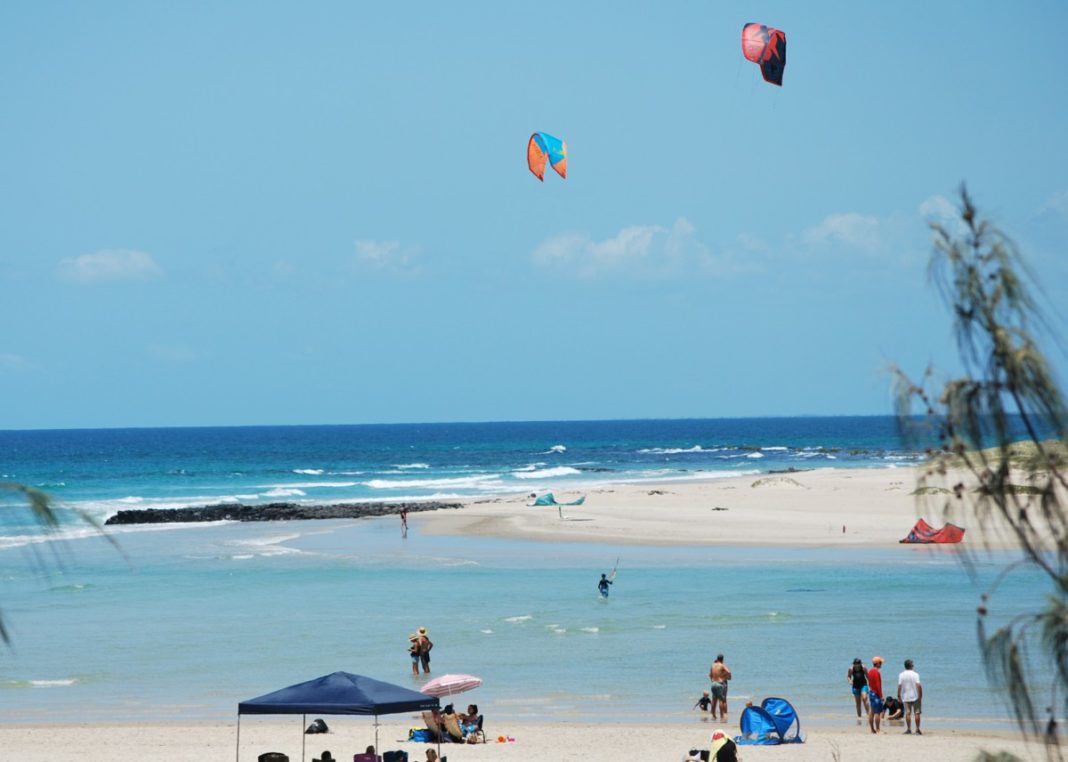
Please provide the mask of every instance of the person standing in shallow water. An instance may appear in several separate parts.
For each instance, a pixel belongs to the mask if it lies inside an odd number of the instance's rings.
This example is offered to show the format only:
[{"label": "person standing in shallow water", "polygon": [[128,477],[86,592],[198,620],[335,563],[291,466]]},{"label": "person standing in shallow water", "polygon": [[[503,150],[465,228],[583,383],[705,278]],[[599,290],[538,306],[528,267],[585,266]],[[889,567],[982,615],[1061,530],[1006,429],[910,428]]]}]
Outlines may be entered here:
[{"label": "person standing in shallow water", "polygon": [[609,597],[609,586],[613,584],[612,580],[607,579],[606,574],[602,573],[600,581],[598,583],[598,589],[601,596],[605,598]]},{"label": "person standing in shallow water", "polygon": [[724,662],[724,654],[718,654],[711,667],[709,675],[711,682],[710,691],[713,702],[711,715],[715,720],[717,712],[717,705],[719,710],[719,719],[726,722],[727,716],[727,701],[728,683],[732,678],[731,671]]},{"label": "person standing in shallow water", "polygon": [[847,673],[847,680],[850,684],[855,701],[858,724],[860,724],[861,718],[868,714],[869,710],[868,703],[868,694],[869,690],[866,671],[860,658],[855,658]]},{"label": "person standing in shallow water", "polygon": [[881,729],[881,717],[884,709],[883,694],[880,669],[883,663],[882,657],[876,656],[872,658],[873,666],[867,673],[869,692],[869,726],[872,733],[879,733]]},{"label": "person standing in shallow water", "polygon": [[426,627],[419,627],[417,632],[418,640],[418,651],[424,674],[430,674],[430,652],[433,647],[433,643],[428,636],[428,632]]},{"label": "person standing in shallow water", "polygon": [[420,654],[419,649],[419,637],[415,634],[411,634],[409,637],[409,652],[411,659],[412,675],[419,675]]}]

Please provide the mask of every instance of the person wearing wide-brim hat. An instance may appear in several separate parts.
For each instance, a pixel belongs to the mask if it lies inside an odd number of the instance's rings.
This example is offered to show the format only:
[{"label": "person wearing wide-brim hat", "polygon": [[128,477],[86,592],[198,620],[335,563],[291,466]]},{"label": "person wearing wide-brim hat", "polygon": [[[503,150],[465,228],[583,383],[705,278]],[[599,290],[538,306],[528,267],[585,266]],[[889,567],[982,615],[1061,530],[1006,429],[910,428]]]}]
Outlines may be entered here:
[{"label": "person wearing wide-brim hat", "polygon": [[433,647],[433,644],[428,635],[428,631],[426,627],[420,626],[417,631],[417,641],[418,653],[422,666],[424,674],[430,674],[430,652]]}]

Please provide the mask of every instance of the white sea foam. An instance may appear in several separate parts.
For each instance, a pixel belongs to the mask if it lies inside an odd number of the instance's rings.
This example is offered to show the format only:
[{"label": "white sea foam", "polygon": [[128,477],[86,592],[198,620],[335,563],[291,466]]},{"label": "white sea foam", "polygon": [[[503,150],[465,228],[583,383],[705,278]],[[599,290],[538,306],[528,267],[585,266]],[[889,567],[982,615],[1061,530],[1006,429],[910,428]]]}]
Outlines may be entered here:
[{"label": "white sea foam", "polygon": [[292,488],[275,488],[264,493],[264,497],[274,498],[293,497],[299,497],[304,496],[307,494],[300,489]]},{"label": "white sea foam", "polygon": [[430,468],[429,464],[423,463],[412,463],[408,464],[394,464],[393,468],[402,469],[428,469]]},{"label": "white sea foam", "polygon": [[770,446],[768,447],[762,447],[761,450],[766,451],[785,451],[789,449],[784,446]]},{"label": "white sea foam", "polygon": [[614,483],[629,484],[660,483],[694,481],[704,481],[716,479],[723,479],[758,474],[762,471],[755,469],[744,469],[742,470],[718,471],[695,471],[683,473],[673,470],[656,470],[612,480]]},{"label": "white sea foam", "polygon": [[687,448],[651,448],[639,449],[637,453],[644,454],[652,454],[665,455],[691,453],[715,452],[719,449],[705,450],[701,445],[694,445],[693,447]]},{"label": "white sea foam", "polygon": [[283,535],[261,537],[242,540],[235,540],[228,543],[230,545],[244,545],[256,547],[261,547],[268,546],[297,539],[301,536],[299,533],[292,533]]},{"label": "white sea foam", "polygon": [[310,468],[306,468],[304,469],[293,469],[292,472],[296,474],[305,475],[321,475],[324,473],[324,469]]},{"label": "white sea foam", "polygon": [[566,452],[567,448],[561,444],[551,446],[548,452],[555,453],[562,453]]},{"label": "white sea foam", "polygon": [[554,478],[564,476],[580,474],[581,472],[577,469],[565,466],[536,470],[528,472],[518,471],[513,471],[512,476],[521,479],[535,479]]},{"label": "white sea foam", "polygon": [[349,481],[332,482],[330,481],[324,481],[322,482],[310,482],[282,483],[259,485],[259,489],[308,489],[331,488],[347,488],[357,486],[359,482]]},{"label": "white sea foam", "polygon": [[753,459],[759,459],[765,456],[760,452],[750,452],[746,457]]},{"label": "white sea foam", "polygon": [[595,627],[584,627],[579,629],[584,632],[595,634],[599,633],[599,627],[593,626]]},{"label": "white sea foam", "polygon": [[491,629],[480,629],[479,631],[484,634],[492,634],[495,632]]},{"label": "white sea foam", "polygon": [[246,560],[256,555],[268,557],[282,555],[301,554],[303,551],[285,546],[283,543],[299,538],[301,534],[287,534],[228,541],[225,545],[239,550],[231,558],[238,560]]},{"label": "white sea foam", "polygon": [[512,471],[519,472],[531,472],[535,471],[539,468],[543,467],[548,464],[544,462],[537,462],[526,466],[517,468]]},{"label": "white sea foam", "polygon": [[527,621],[533,619],[533,615],[520,615],[518,616],[508,617],[503,620],[507,622],[515,623]]},{"label": "white sea foam", "polygon": [[490,474],[481,474],[465,477],[461,477],[415,480],[372,479],[364,483],[367,487],[374,489],[430,489],[453,488],[483,489],[496,486],[503,487],[496,475]]},{"label": "white sea foam", "polygon": [[[93,538],[101,538],[101,534],[97,529],[90,527],[71,527],[47,533],[1,536],[0,541],[0,551],[20,547],[51,542],[65,542]],[[172,531],[189,528],[188,524],[174,523],[176,524],[157,524],[134,526],[112,526],[107,528],[107,533],[111,535],[147,532]],[[209,526],[218,525],[231,522],[203,522],[196,526]]]},{"label": "white sea foam", "polygon": [[62,687],[74,685],[78,681],[73,678],[68,678],[70,679],[32,680],[28,681],[31,686],[36,687]]},{"label": "white sea foam", "polygon": [[659,630],[666,629],[667,626],[662,624],[651,625],[653,629],[657,629]]}]

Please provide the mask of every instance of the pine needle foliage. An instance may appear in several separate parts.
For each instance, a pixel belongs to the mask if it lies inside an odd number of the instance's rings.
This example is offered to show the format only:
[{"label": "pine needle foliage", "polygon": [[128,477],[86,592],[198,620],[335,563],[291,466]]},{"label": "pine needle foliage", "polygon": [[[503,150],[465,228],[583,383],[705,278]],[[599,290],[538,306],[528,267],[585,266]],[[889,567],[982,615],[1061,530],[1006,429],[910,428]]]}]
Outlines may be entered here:
[{"label": "pine needle foliage", "polygon": [[[906,439],[922,434],[937,440],[920,472],[916,493],[921,501],[938,495],[943,518],[977,528],[982,548],[990,549],[996,540],[1007,540],[1021,549],[1021,558],[1004,570],[976,607],[978,639],[989,682],[1004,697],[1013,718],[1026,739],[1043,742],[1049,759],[1064,760],[1057,720],[1068,712],[1068,495],[1064,456],[1068,429],[1064,397],[1035,336],[1050,331],[1033,296],[1041,292],[1012,241],[987,220],[980,216],[965,186],[960,191],[959,221],[931,224],[935,244],[928,272],[952,313],[962,375],[936,388],[930,368],[921,383],[914,383],[899,369],[894,369],[897,420]],[[995,627],[987,616],[998,581],[1024,565],[1039,568],[1051,585],[1045,606]],[[1028,679],[1028,647],[1041,649],[1040,657],[1054,664],[1052,681],[1037,684]],[[974,558],[966,550],[963,557],[970,569]],[[988,761],[1010,758],[987,755]]]},{"label": "pine needle foliage", "polygon": [[[46,493],[36,488],[18,483],[0,482],[0,509],[8,510],[12,509],[26,510],[40,527],[45,534],[55,534],[61,526],[61,521],[52,498]],[[46,573],[50,566],[62,566],[62,560],[54,543],[47,543],[49,551],[40,551],[36,545],[31,545],[35,570],[39,573]],[[102,526],[94,517],[80,510],[74,510],[77,519],[97,529],[113,546],[118,547],[113,538],[104,531]],[[0,614],[0,642],[11,644],[11,636]],[[4,493],[13,499],[9,500],[3,498]]]}]

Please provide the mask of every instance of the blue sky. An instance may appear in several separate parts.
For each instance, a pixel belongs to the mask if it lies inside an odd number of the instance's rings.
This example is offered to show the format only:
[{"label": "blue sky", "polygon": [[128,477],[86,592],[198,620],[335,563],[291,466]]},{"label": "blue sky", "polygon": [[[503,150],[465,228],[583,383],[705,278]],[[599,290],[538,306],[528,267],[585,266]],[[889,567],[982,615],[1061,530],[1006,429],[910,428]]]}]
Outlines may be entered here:
[{"label": "blue sky", "polygon": [[[0,6],[0,394],[0,428],[865,414],[890,413],[888,362],[919,375],[929,363],[953,370],[950,319],[925,277],[930,244],[925,219],[945,213],[960,182],[1024,250],[1054,310],[1068,303],[1068,104],[1056,31],[1068,21],[1066,4],[707,2],[664,3],[97,3],[7,2]],[[788,64],[782,89],[767,85],[740,53],[739,30],[749,20],[774,25],[788,34]],[[525,168],[526,140],[540,129],[569,143],[569,178],[538,182]],[[1064,353],[1051,345],[1061,382],[1068,376]],[[1052,325],[1063,336],[1064,309]]]}]

